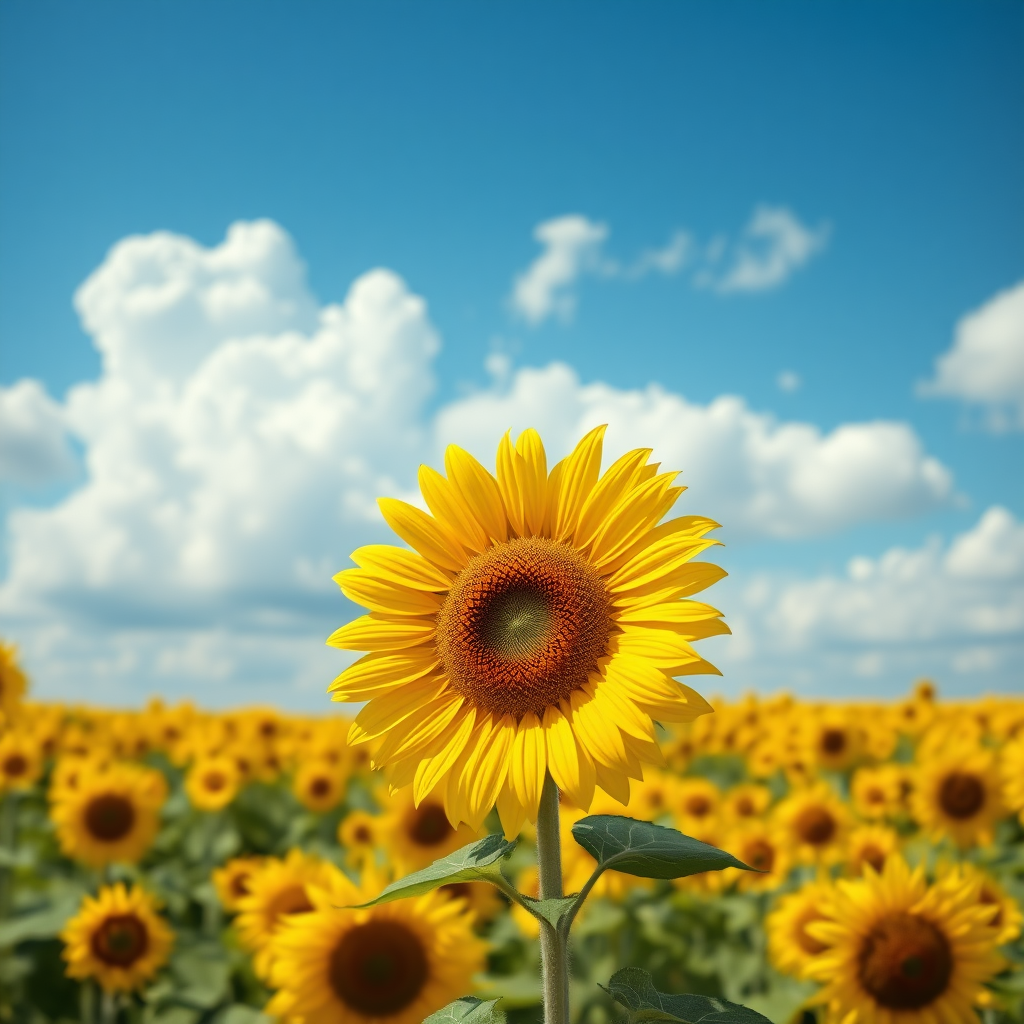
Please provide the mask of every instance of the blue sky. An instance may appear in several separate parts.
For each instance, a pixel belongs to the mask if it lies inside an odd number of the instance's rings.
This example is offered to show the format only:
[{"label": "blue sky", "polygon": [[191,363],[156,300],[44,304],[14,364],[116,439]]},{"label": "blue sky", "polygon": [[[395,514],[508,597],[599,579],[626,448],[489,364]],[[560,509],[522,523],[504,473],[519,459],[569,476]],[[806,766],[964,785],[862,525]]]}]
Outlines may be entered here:
[{"label": "blue sky", "polygon": [[[582,386],[599,381],[623,395],[655,385],[706,411],[722,395],[740,396],[749,415],[815,426],[824,438],[847,426],[891,422],[943,470],[845,516],[794,511],[794,529],[724,526],[731,579],[718,602],[744,624],[745,637],[719,644],[727,689],[792,687],[812,692],[893,692],[927,671],[950,691],[1017,688],[1024,669],[1021,434],[1019,286],[1024,270],[1024,3],[434,4],[52,3],[3,1],[0,24],[0,385],[38,379],[48,397],[29,400],[40,425],[6,461],[3,631],[19,640],[41,692],[68,696],[86,663],[101,698],[138,701],[153,687],[229,704],[251,693],[318,707],[316,682],[331,653],[302,654],[329,623],[353,611],[333,593],[302,602],[261,579],[262,615],[282,614],[277,660],[251,656],[258,627],[240,620],[242,577],[211,575],[205,623],[155,603],[143,636],[124,611],[148,602],[116,571],[75,574],[75,548],[117,520],[106,497],[88,513],[65,504],[104,472],[83,461],[117,439],[88,429],[67,390],[103,376],[96,332],[84,330],[71,299],[122,238],[165,231],[217,248],[232,223],[269,219],[291,238],[317,308],[344,303],[354,280],[386,266],[425,307],[441,350],[420,367],[436,384],[417,399],[416,443],[387,455],[390,480],[408,489],[416,462],[437,450],[442,425],[469,431],[489,455],[497,438],[489,413],[470,431],[467,401],[482,396],[518,426],[516,372],[566,363]],[[926,629],[875,635],[836,624],[865,601],[909,603],[904,592],[869,590],[850,559],[879,560],[897,546],[936,564],[919,570],[915,593],[945,588],[949,601]],[[515,305],[515,287],[545,251],[534,230],[575,214],[590,243],[559,243],[571,269],[559,288],[535,276],[546,313]],[[783,236],[745,236],[758,210],[784,211],[794,255],[770,284],[728,286],[745,248],[760,260]],[[788,627],[762,590],[803,606],[836,601],[830,626]],[[341,568],[348,548],[378,535],[369,518],[340,518],[323,547]],[[958,537],[965,552],[993,544],[998,562],[986,579],[948,566]],[[969,387],[959,370],[975,345],[1006,361]],[[983,623],[952,637],[947,618],[958,593]],[[33,442],[49,453],[53,473],[24,470]],[[37,564],[39,545],[69,552],[63,570]],[[935,360],[960,345],[965,355],[939,381]],[[92,638],[73,660],[60,632]],[[17,532],[9,524],[27,507],[44,517]],[[170,534],[162,558],[200,542]],[[151,344],[176,345],[172,330],[152,326]],[[988,314],[958,335],[961,318],[977,310]],[[271,544],[289,546],[285,513]],[[160,458],[134,453],[158,477]],[[780,648],[770,638],[780,630],[797,630]],[[174,491],[184,508],[199,493]],[[929,379],[943,395],[920,394]]]}]

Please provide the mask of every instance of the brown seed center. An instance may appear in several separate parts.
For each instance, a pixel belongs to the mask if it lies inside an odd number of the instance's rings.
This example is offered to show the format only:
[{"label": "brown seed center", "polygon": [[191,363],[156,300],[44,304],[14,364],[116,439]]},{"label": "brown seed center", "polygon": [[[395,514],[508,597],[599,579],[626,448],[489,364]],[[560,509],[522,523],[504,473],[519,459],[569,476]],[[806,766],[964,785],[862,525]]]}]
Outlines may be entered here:
[{"label": "brown seed center", "polygon": [[975,775],[961,772],[951,772],[942,782],[939,793],[939,801],[944,811],[952,817],[958,819],[969,819],[981,809],[985,801],[985,789],[981,781]]},{"label": "brown seed center", "polygon": [[93,837],[104,842],[116,842],[129,834],[135,822],[136,814],[132,801],[121,795],[108,793],[93,798],[86,806],[84,820],[87,829]]},{"label": "brown seed center", "polygon": [[454,831],[448,820],[442,805],[428,802],[413,811],[407,820],[408,835],[413,842],[422,846],[431,846],[438,845],[450,838]]},{"label": "brown seed center", "polygon": [[929,1005],[947,989],[953,969],[953,959],[948,941],[943,933],[930,922],[914,914],[894,911],[881,919],[864,938],[859,954],[859,972],[862,985],[882,1006],[892,1010],[917,1010]]},{"label": "brown seed center", "polygon": [[27,772],[28,766],[28,759],[19,753],[15,753],[8,756],[3,763],[3,773],[10,778],[18,778]]},{"label": "brown seed center", "polygon": [[398,921],[378,920],[359,925],[346,932],[332,953],[329,962],[329,981],[338,998],[355,1012],[374,1017],[384,1017],[398,1013],[414,1002],[426,983],[429,971],[427,956],[419,938]]},{"label": "brown seed center", "polygon": [[832,840],[836,831],[836,822],[834,817],[826,808],[813,806],[805,809],[798,816],[796,820],[796,830],[802,841],[814,846],[824,846]]},{"label": "brown seed center", "polygon": [[765,840],[758,839],[751,842],[745,846],[743,860],[750,866],[761,871],[770,872],[775,862],[775,848]]},{"label": "brown seed center", "polygon": [[847,737],[843,730],[835,728],[828,728],[823,733],[821,739],[821,747],[827,754],[834,755],[839,755],[845,750],[847,743]]},{"label": "brown seed center", "polygon": [[331,790],[330,781],[323,777],[317,777],[312,782],[310,786],[310,792],[313,797],[318,798],[324,798],[328,796]]},{"label": "brown seed center", "polygon": [[97,958],[111,966],[126,968],[144,955],[148,947],[148,932],[144,923],[133,914],[109,916],[94,934],[91,943],[92,951]]},{"label": "brown seed center", "polygon": [[522,538],[495,546],[472,558],[459,575],[445,599],[437,619],[437,650],[453,687],[475,706],[499,715],[510,714],[517,720],[529,711],[539,715],[583,685],[606,651],[611,629],[608,595],[601,579],[585,559],[568,546],[540,538]]}]

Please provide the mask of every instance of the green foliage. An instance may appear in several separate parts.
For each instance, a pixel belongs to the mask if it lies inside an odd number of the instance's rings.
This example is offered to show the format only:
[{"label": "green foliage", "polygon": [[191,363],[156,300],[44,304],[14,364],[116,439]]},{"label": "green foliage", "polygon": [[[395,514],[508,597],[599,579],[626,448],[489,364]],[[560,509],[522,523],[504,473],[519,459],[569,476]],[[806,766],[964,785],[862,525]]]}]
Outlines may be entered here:
[{"label": "green foliage", "polygon": [[613,974],[607,989],[612,998],[628,1010],[629,1024],[651,1021],[665,1021],[680,1024],[772,1024],[767,1018],[751,1009],[722,999],[696,994],[673,995],[659,992],[654,985],[651,977],[646,971],[636,968],[625,968]]},{"label": "green foliage", "polygon": [[422,1024],[505,1024],[505,1014],[497,1008],[498,999],[483,1000],[473,997],[461,997],[426,1018]]}]

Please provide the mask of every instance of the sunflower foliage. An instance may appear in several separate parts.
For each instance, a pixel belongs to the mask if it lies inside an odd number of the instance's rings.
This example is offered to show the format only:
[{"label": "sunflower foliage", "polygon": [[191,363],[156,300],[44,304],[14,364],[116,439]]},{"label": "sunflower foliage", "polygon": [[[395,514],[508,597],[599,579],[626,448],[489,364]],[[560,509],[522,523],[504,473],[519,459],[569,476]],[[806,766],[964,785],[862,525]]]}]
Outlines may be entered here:
[{"label": "sunflower foliage", "polygon": [[535,832],[528,822],[513,842],[496,817],[453,828],[440,799],[387,788],[362,746],[349,746],[347,718],[291,716],[266,707],[214,714],[158,702],[131,712],[13,700],[3,707],[0,744],[0,1020],[44,1024],[267,1024],[268,1020],[408,1024],[536,1024],[540,1021],[539,918],[571,931],[570,992],[574,1024],[656,1020],[734,1024],[841,1024],[852,1012],[859,1024],[1024,1021],[1024,945],[1021,940],[1024,852],[1024,704],[1018,697],[946,703],[924,684],[903,700],[869,705],[812,704],[783,696],[714,703],[715,713],[658,733],[667,764],[631,782],[626,806],[599,794],[586,811],[565,796],[560,811],[565,900],[538,901]]}]

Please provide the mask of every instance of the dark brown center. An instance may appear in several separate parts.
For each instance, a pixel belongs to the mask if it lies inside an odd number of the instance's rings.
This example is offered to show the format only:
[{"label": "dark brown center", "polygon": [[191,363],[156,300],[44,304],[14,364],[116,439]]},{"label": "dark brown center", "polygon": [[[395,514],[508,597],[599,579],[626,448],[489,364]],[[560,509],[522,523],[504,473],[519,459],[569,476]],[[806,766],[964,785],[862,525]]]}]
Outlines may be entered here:
[{"label": "dark brown center", "polygon": [[17,778],[26,773],[29,765],[27,758],[18,753],[14,753],[5,758],[3,764],[3,771],[6,776],[10,778]]},{"label": "dark brown center", "polygon": [[836,822],[834,817],[825,807],[812,806],[803,810],[796,819],[796,830],[802,841],[814,846],[820,846],[825,845],[833,839],[836,831]]},{"label": "dark brown center", "polygon": [[861,849],[860,854],[861,861],[870,865],[876,871],[881,872],[885,862],[886,857],[886,853],[877,846],[873,844],[868,844]]},{"label": "dark brown center", "polygon": [[135,822],[136,814],[132,802],[126,797],[116,794],[104,794],[91,799],[85,807],[84,821],[89,833],[95,838],[105,842],[116,842],[129,834]]},{"label": "dark brown center", "polygon": [[839,755],[845,750],[847,743],[847,739],[846,734],[843,730],[835,728],[828,728],[823,733],[821,739],[821,747],[827,754],[834,755]]},{"label": "dark brown center", "polygon": [[437,619],[437,650],[454,689],[474,705],[497,715],[511,714],[517,721],[529,711],[539,715],[583,685],[605,652],[611,631],[608,596],[601,579],[580,555],[568,546],[540,538],[525,538],[497,545],[472,558],[448,592]]},{"label": "dark brown center", "polygon": [[771,871],[775,860],[775,848],[769,843],[762,839],[752,841],[745,846],[743,860],[750,866],[764,872]]},{"label": "dark brown center", "polygon": [[223,773],[219,771],[209,771],[204,776],[204,782],[205,788],[212,792],[216,793],[225,788],[227,780]]},{"label": "dark brown center", "polygon": [[94,955],[105,964],[123,968],[128,967],[145,954],[148,947],[148,932],[145,924],[133,914],[109,916],[92,936],[91,947]]},{"label": "dark brown center", "polygon": [[310,785],[310,792],[313,797],[320,799],[327,797],[331,791],[331,786],[330,781],[326,778],[321,776],[314,779]]},{"label": "dark brown center", "polygon": [[454,831],[446,816],[443,805],[431,802],[425,802],[407,817],[407,828],[410,839],[419,846],[433,846],[438,845],[450,838]]},{"label": "dark brown center", "polygon": [[306,913],[312,911],[314,908],[307,895],[304,885],[296,884],[281,891],[272,901],[270,907],[270,918],[275,919],[279,916]]},{"label": "dark brown center", "polygon": [[953,959],[948,941],[943,933],[930,922],[919,916],[904,912],[894,912],[881,919],[864,938],[859,954],[859,974],[862,985],[881,1005],[891,1010],[917,1010],[929,1005],[947,989],[953,970]]},{"label": "dark brown center", "polygon": [[686,813],[694,817],[704,817],[711,811],[711,802],[706,796],[698,794],[688,797],[685,802],[685,809]]},{"label": "dark brown center", "polygon": [[939,792],[939,801],[944,811],[951,817],[962,820],[971,819],[985,804],[985,787],[976,775],[954,771],[943,779]]},{"label": "dark brown center", "polygon": [[414,1002],[426,983],[429,972],[428,960],[420,939],[398,921],[379,920],[368,922],[353,928],[345,933],[331,955],[329,963],[329,981],[338,998],[352,1010],[370,1017],[386,1017],[400,1012]]}]

